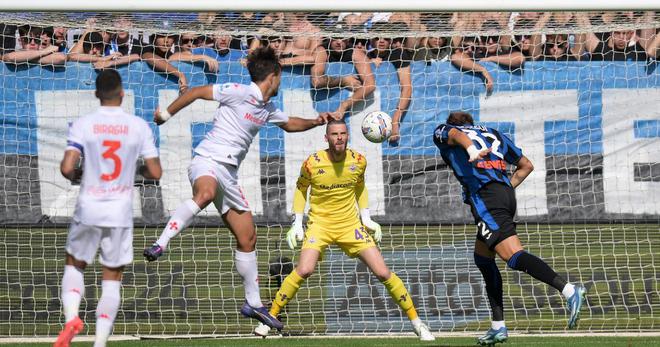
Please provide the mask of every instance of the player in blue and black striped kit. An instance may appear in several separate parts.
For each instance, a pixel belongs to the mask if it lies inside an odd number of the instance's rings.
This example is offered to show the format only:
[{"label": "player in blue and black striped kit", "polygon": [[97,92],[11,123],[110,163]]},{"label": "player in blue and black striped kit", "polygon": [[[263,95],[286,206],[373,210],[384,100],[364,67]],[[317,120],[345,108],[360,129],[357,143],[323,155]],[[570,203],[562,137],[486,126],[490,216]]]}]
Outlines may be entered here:
[{"label": "player in blue and black striped kit", "polygon": [[[537,279],[561,291],[566,299],[570,314],[568,328],[575,328],[579,315],[579,311],[584,301],[586,289],[581,285],[573,285],[560,276],[541,259],[525,251],[516,233],[516,224],[514,220],[516,209],[515,189],[533,171],[533,164],[509,138],[494,129],[482,126],[475,126],[472,116],[465,112],[451,112],[446,123],[438,126],[434,133],[434,142],[440,150],[441,155],[463,187],[464,202],[470,206],[477,226],[477,238],[474,251],[474,260],[484,279],[492,313],[492,325],[486,334],[478,339],[478,344],[490,345],[507,340],[507,329],[504,322],[502,278],[494,259],[496,253],[513,269],[525,272]],[[507,163],[517,167],[509,179],[506,170]]]}]

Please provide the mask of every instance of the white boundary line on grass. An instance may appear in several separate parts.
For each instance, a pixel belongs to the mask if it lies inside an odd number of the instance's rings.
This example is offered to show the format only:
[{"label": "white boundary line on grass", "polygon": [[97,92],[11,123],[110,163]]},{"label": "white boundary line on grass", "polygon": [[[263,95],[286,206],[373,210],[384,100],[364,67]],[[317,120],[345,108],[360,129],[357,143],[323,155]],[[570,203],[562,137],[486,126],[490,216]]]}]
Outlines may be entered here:
[{"label": "white boundary line on grass", "polygon": [[[220,339],[224,340],[239,339],[261,339],[261,337],[250,335],[214,335],[209,334],[205,335],[114,335],[110,337],[110,341],[118,341],[159,340],[212,339]],[[660,337],[660,331],[655,332],[586,332],[564,333],[511,333],[509,337]],[[267,337],[270,339],[287,339],[323,339],[358,338],[405,338],[414,337],[414,334],[398,334],[347,335],[318,335],[290,336],[274,335]],[[44,337],[4,337],[0,338],[0,344],[33,343],[45,343],[54,342],[56,337],[42,336]],[[444,332],[442,333],[434,333],[435,338],[452,337],[475,337],[479,334],[475,332]],[[76,342],[94,342],[94,336],[81,336],[76,338]]]}]

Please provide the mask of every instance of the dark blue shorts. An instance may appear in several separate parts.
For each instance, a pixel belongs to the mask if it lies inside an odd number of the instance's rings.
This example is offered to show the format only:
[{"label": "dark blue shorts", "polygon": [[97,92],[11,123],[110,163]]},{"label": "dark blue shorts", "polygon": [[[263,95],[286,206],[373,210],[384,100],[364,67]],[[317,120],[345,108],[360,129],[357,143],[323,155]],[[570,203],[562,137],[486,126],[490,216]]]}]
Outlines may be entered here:
[{"label": "dark blue shorts", "polygon": [[477,239],[482,241],[488,245],[489,249],[493,250],[496,245],[505,239],[516,234],[516,224],[514,220],[516,212],[516,205],[515,190],[511,187],[505,184],[497,182],[493,182],[484,186],[475,193],[470,195],[468,200],[477,228]]}]

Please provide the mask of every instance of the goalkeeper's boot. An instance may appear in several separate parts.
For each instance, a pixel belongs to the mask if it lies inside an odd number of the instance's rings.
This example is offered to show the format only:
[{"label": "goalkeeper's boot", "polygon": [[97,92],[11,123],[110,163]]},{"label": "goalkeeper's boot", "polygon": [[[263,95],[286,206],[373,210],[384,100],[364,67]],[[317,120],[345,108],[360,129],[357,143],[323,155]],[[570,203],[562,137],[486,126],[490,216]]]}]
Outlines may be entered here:
[{"label": "goalkeeper's boot", "polygon": [[492,346],[496,344],[505,342],[508,338],[508,331],[506,327],[501,328],[496,330],[491,328],[486,333],[486,334],[478,338],[477,343],[478,345],[487,346]]},{"label": "goalkeeper's boot", "polygon": [[426,324],[422,323],[420,324],[415,326],[414,324],[413,329],[415,333],[418,337],[419,337],[421,341],[435,341],[435,338]]},{"label": "goalkeeper's boot", "polygon": [[579,315],[581,307],[585,301],[586,288],[582,285],[575,285],[575,291],[573,295],[567,300],[567,308],[570,314],[568,322],[568,328],[571,329],[575,328],[579,319]]},{"label": "goalkeeper's boot", "polygon": [[265,338],[267,337],[271,329],[269,326],[262,323],[258,323],[260,324],[256,327],[255,328],[253,332],[256,336],[259,336]]},{"label": "goalkeeper's boot", "polygon": [[282,330],[284,326],[277,318],[272,316],[269,312],[267,308],[264,306],[257,308],[251,307],[246,301],[241,308],[240,312],[243,316],[255,319],[266,325],[270,327],[278,330]]},{"label": "goalkeeper's boot", "polygon": [[156,243],[154,243],[149,247],[144,250],[143,254],[147,261],[151,262],[157,260],[159,257],[163,255],[164,251],[164,250],[161,246]]},{"label": "goalkeeper's boot", "polygon": [[54,347],[69,347],[72,340],[75,336],[83,330],[84,324],[79,317],[75,317],[74,319],[66,323],[63,329],[60,333],[55,343],[54,342]]}]

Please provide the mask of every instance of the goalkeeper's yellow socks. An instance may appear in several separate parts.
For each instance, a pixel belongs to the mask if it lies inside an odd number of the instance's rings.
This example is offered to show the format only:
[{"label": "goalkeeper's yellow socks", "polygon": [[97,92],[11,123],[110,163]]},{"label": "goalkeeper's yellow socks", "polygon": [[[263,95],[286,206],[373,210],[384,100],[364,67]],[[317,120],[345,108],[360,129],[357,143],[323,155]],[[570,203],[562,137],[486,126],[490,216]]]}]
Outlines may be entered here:
[{"label": "goalkeeper's yellow socks", "polygon": [[396,302],[406,314],[411,321],[412,321],[418,318],[418,315],[414,306],[414,304],[403,282],[396,274],[392,272],[390,277],[387,281],[382,282],[395,302]]},{"label": "goalkeeper's yellow socks", "polygon": [[277,317],[283,307],[294,297],[304,280],[294,269],[285,279],[282,284],[273,301],[270,313],[273,317]]}]

